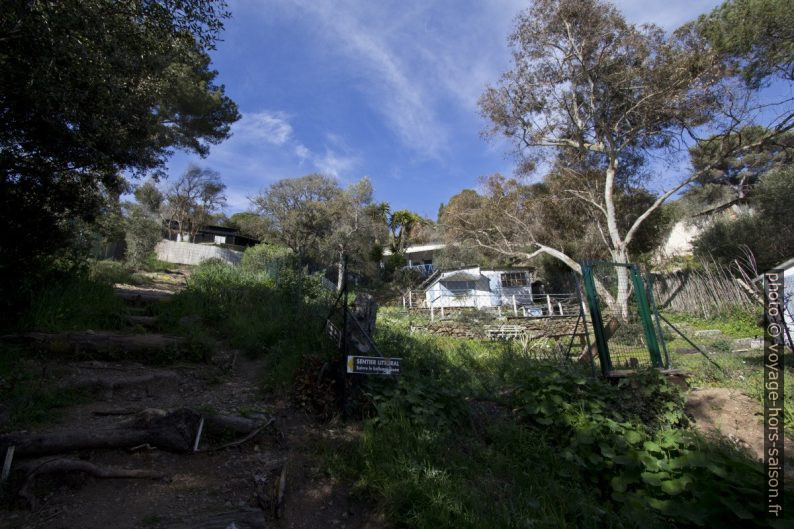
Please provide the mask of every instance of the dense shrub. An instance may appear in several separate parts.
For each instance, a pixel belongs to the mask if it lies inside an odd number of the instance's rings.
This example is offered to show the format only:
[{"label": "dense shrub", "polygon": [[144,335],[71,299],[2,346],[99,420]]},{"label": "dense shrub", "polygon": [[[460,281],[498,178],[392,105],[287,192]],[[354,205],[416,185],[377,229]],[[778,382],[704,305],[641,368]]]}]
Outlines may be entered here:
[{"label": "dense shrub", "polygon": [[756,212],[742,214],[738,218],[719,220],[703,231],[693,244],[696,255],[703,257],[710,256],[722,262],[729,263],[735,259],[744,257],[744,249],[750,250],[757,260],[759,271],[765,271],[791,256],[787,253],[794,244],[794,218],[790,213],[791,205],[794,200],[794,167],[784,166],[771,171],[762,176],[759,183],[752,192],[749,202]]},{"label": "dense shrub", "polygon": [[241,263],[243,269],[250,272],[265,272],[275,279],[284,269],[293,269],[297,267],[297,257],[289,248],[272,244],[263,243],[245,249]]},{"label": "dense shrub", "polygon": [[126,229],[125,233],[126,249],[125,259],[128,265],[134,268],[141,268],[154,250],[156,245],[162,237],[162,228],[160,222],[148,215],[141,208],[133,207],[126,221]]},{"label": "dense shrub", "polygon": [[764,517],[763,468],[734,446],[703,438],[687,427],[683,395],[654,371],[642,372],[615,386],[572,367],[528,362],[501,345],[405,334],[401,329],[381,328],[376,339],[383,355],[403,357],[402,375],[398,379],[368,377],[366,383],[374,416],[366,422],[362,442],[341,448],[336,446],[328,457],[331,468],[358,481],[360,486],[382,497],[390,519],[407,527],[711,527],[774,527]]}]

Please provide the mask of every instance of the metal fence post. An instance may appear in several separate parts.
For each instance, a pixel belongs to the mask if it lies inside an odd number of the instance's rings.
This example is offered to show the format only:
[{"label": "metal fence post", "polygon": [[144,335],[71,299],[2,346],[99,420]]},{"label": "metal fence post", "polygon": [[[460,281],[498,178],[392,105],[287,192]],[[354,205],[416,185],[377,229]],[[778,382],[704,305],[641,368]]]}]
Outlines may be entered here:
[{"label": "metal fence post", "polygon": [[635,294],[637,301],[640,317],[642,321],[644,332],[651,358],[651,362],[654,367],[661,368],[663,364],[655,330],[651,317],[644,283],[637,264],[632,264],[630,268]]},{"label": "metal fence post", "polygon": [[605,376],[612,370],[612,366],[606,338],[604,332],[604,327],[594,281],[592,265],[588,263],[582,264],[582,275],[588,304],[590,308],[591,318],[600,360],[602,374]]}]

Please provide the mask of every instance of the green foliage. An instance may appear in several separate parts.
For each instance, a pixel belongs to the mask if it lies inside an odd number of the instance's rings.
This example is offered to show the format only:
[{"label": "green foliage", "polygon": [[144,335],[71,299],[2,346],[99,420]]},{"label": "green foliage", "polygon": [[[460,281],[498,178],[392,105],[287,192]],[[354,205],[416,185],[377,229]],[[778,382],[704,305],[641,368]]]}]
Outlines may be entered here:
[{"label": "green foliage", "polygon": [[154,251],[156,245],[162,238],[162,228],[161,224],[157,219],[153,218],[139,207],[132,207],[125,221],[126,229],[125,239],[126,243],[126,250],[125,259],[128,265],[133,268],[141,268]]},{"label": "green foliage", "polygon": [[297,257],[289,248],[282,246],[264,243],[245,249],[241,263],[242,269],[248,272],[256,273],[260,272],[274,278],[279,277],[284,270],[289,269],[294,269],[297,265]]},{"label": "green foliage", "polygon": [[89,261],[89,278],[99,283],[111,285],[118,283],[126,283],[130,284],[134,282],[133,276],[129,269],[124,266],[121,262],[110,260],[101,260],[97,261]]},{"label": "green foliage", "polygon": [[330,343],[320,331],[328,311],[326,291],[322,286],[318,275],[309,276],[289,268],[282,268],[276,278],[263,271],[253,271],[243,266],[236,267],[219,260],[207,260],[194,268],[184,290],[176,294],[170,302],[162,308],[160,316],[162,324],[188,336],[195,334],[198,329],[205,328],[231,345],[250,355],[263,356],[269,361],[266,383],[270,386],[283,386],[290,383],[303,354],[322,354]]},{"label": "green foliage", "polygon": [[755,257],[759,271],[767,270],[789,257],[788,250],[794,246],[794,219],[790,214],[790,205],[794,199],[794,167],[784,166],[775,169],[763,175],[750,197],[750,205],[756,210],[752,213],[745,213],[732,220],[726,219],[719,220],[703,231],[693,244],[695,255],[704,258],[711,257],[720,262],[729,263],[744,255],[743,250],[749,250]]},{"label": "green foliage", "polygon": [[[789,164],[794,158],[794,134],[789,132],[775,136],[765,141],[761,140],[772,135],[770,130],[753,124],[729,135],[720,135],[698,142],[690,151],[694,171],[703,171],[696,181],[701,186],[710,184],[730,188],[733,198],[744,198],[756,185],[763,174],[783,164]],[[745,147],[759,142],[761,144],[753,148]],[[722,205],[726,201],[715,205]],[[708,171],[703,170],[708,167]]]},{"label": "green foliage", "polygon": [[51,266],[52,257],[75,240],[75,221],[90,223],[101,213],[106,196],[116,196],[126,187],[122,175],[161,171],[168,156],[177,148],[206,154],[210,146],[228,137],[230,124],[239,117],[236,106],[224,93],[224,87],[215,83],[217,72],[211,69],[209,53],[228,13],[224,3],[201,0],[128,2],[120,4],[114,0],[4,2],[0,33],[5,36],[0,61],[0,151],[0,222],[5,228],[0,236],[0,285],[7,300],[21,277]]},{"label": "green foliage", "polygon": [[746,310],[736,309],[717,315],[714,318],[706,319],[685,314],[671,313],[666,313],[663,315],[675,325],[684,324],[692,329],[699,330],[717,329],[727,336],[735,338],[756,337],[763,334],[763,330],[759,325],[759,314],[754,313]]},{"label": "green foliage", "polygon": [[88,397],[84,391],[58,389],[51,379],[43,377],[40,369],[35,369],[33,364],[26,361],[24,351],[9,347],[3,347],[0,351],[0,409],[0,432],[17,431],[30,426],[50,421],[58,415],[62,408],[82,402]]},{"label": "green foliage", "polygon": [[331,472],[356,481],[359,493],[380,497],[389,519],[405,527],[519,527],[531,519],[533,527],[769,527],[763,516],[763,479],[761,467],[733,447],[701,438],[687,428],[683,394],[654,371],[641,372],[614,386],[573,367],[528,362],[505,345],[410,334],[386,311],[380,320],[376,340],[383,355],[403,357],[402,375],[398,379],[369,377],[363,383],[373,405],[360,442],[330,443],[326,448],[326,462]]},{"label": "green foliage", "polygon": [[758,88],[769,78],[775,76],[789,80],[794,79],[794,39],[791,31],[794,26],[794,13],[788,0],[728,0],[708,14],[701,16],[696,23],[698,30],[730,66],[752,87]]},{"label": "green foliage", "polygon": [[267,238],[273,235],[269,220],[254,212],[250,211],[234,213],[226,222],[225,225],[234,228],[238,229],[243,236],[250,237],[257,240],[263,241]]},{"label": "green foliage", "polygon": [[98,279],[92,279],[85,274],[70,277],[65,277],[50,283],[33,293],[30,306],[19,317],[19,328],[49,331],[98,329],[119,329],[126,323],[127,310],[123,301],[114,295],[111,283],[107,282],[108,276]]}]

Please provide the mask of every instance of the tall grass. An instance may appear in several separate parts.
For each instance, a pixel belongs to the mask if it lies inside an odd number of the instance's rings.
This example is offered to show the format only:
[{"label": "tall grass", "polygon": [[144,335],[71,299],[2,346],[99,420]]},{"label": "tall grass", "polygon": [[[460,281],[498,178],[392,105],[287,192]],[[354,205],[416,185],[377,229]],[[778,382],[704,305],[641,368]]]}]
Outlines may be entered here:
[{"label": "tall grass", "polygon": [[36,330],[49,331],[119,329],[125,325],[127,318],[127,310],[124,302],[113,294],[112,284],[129,279],[130,275],[119,263],[109,261],[91,262],[88,268],[71,274],[54,276],[31,292],[28,305],[21,311],[18,318],[13,324],[16,330]]},{"label": "tall grass", "polygon": [[269,361],[268,380],[274,386],[283,386],[291,382],[291,377],[299,365],[302,354],[320,354],[328,348],[328,341],[321,332],[329,306],[327,293],[319,284],[319,278],[288,269],[280,270],[277,279],[267,271],[258,271],[245,267],[235,267],[222,262],[210,260],[198,265],[190,275],[185,289],[174,296],[171,302],[163,307],[160,317],[161,327],[187,335],[194,335],[209,332],[250,356],[264,357]]}]

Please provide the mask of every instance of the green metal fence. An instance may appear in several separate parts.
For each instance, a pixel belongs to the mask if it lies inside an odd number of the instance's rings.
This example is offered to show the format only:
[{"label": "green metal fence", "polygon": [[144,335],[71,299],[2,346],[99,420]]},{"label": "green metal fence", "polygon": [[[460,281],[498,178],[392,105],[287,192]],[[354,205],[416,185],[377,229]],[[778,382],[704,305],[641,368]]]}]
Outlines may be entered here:
[{"label": "green metal fence", "polygon": [[668,364],[665,346],[652,294],[637,265],[598,261],[582,263],[582,272],[585,294],[593,328],[594,339],[591,354],[605,376],[615,371],[636,369],[644,367],[667,368]]}]

